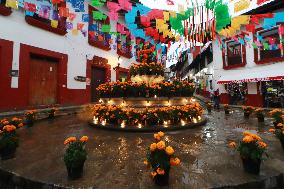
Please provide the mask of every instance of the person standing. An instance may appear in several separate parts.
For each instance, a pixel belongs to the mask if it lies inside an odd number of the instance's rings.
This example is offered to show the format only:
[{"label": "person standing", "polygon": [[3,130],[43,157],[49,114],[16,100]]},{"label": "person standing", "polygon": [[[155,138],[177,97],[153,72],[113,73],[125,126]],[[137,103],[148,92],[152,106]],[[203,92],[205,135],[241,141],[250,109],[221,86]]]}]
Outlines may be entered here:
[{"label": "person standing", "polygon": [[219,90],[218,88],[216,91],[215,89],[214,96],[214,108],[220,109],[220,102],[219,95],[220,97]]}]

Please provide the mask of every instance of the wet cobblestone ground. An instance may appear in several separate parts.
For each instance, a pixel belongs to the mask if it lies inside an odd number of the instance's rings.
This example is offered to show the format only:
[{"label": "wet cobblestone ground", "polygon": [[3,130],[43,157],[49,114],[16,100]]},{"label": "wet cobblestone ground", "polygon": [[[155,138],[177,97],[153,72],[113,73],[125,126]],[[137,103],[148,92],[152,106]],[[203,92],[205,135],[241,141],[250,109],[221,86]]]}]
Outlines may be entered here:
[{"label": "wet cobblestone ground", "polygon": [[[81,120],[76,116],[71,116],[59,117],[52,121],[44,120],[37,123],[31,128],[23,128],[19,130],[21,142],[16,154],[16,158],[5,161],[0,161],[0,169],[13,172],[17,175],[37,181],[45,183],[53,183],[59,186],[79,188],[89,188],[104,189],[108,188],[123,189],[137,189],[160,188],[154,185],[149,175],[149,171],[143,164],[147,146],[153,142],[152,133],[133,133],[115,132],[90,128],[87,123]],[[164,188],[178,189],[223,188],[248,188],[252,189],[257,188],[272,188],[276,186],[276,176],[283,185],[284,161],[284,152],[281,147],[280,142],[271,134],[267,132],[272,121],[268,119],[262,124],[257,124],[257,118],[253,117],[248,120],[243,119],[243,113],[239,110],[235,110],[233,115],[225,116],[223,111],[217,112],[213,112],[207,116],[209,120],[206,125],[198,128],[166,133],[167,139],[176,151],[177,156],[182,160],[181,166],[172,168],[170,175],[170,182],[169,186]],[[268,151],[269,156],[268,160],[263,162],[261,168],[261,172],[259,176],[247,174],[243,172],[242,165],[238,153],[233,151],[227,147],[228,142],[234,140],[238,140],[244,130],[250,130],[259,134],[269,146]],[[90,139],[86,147],[89,155],[85,165],[84,174],[83,178],[75,181],[68,180],[66,171],[62,157],[65,149],[63,143],[64,139],[69,136],[75,136],[79,137],[83,135],[88,135]]]}]

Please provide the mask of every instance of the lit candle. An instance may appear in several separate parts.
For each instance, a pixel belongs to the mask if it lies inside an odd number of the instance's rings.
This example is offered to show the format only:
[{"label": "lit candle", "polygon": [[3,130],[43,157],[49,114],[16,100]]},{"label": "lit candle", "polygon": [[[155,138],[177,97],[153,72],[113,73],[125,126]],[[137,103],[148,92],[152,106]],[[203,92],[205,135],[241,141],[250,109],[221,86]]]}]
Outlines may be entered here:
[{"label": "lit candle", "polygon": [[184,126],[186,125],[184,124],[186,124],[184,120],[181,120],[181,125]]},{"label": "lit candle", "polygon": [[142,124],[140,122],[138,125],[139,130],[141,127],[142,129]]},{"label": "lit candle", "polygon": [[201,120],[201,116],[198,116],[198,120]]},{"label": "lit candle", "polygon": [[125,128],[125,122],[124,120],[121,124],[121,128]]},{"label": "lit candle", "polygon": [[94,116],[93,120],[94,124],[98,124],[98,118],[97,118]]},{"label": "lit candle", "polygon": [[103,120],[101,124],[104,126],[106,125],[106,120]]},{"label": "lit candle", "polygon": [[197,122],[196,118],[193,118],[193,122],[196,123],[197,123]]},{"label": "lit candle", "polygon": [[154,95],[154,98],[157,98],[157,95]]}]

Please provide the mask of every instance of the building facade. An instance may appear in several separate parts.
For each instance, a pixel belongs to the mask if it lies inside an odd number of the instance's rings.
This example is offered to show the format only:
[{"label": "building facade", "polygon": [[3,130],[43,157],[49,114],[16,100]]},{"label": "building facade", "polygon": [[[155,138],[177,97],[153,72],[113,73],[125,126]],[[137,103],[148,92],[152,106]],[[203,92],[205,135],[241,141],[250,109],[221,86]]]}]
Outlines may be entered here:
[{"label": "building facade", "polygon": [[[99,21],[95,22],[91,17],[96,9],[85,2],[83,10],[78,13],[69,2],[64,4],[69,11],[75,13],[74,18],[62,18],[52,27],[52,20],[42,18],[35,14],[32,15],[26,14],[23,8],[16,10],[5,7],[5,1],[2,0],[0,6],[0,92],[0,111],[6,110],[39,107],[44,107],[52,105],[76,105],[88,103],[97,100],[97,96],[95,88],[101,83],[108,81],[123,80],[127,77],[129,64],[137,62],[134,57],[135,52],[134,45],[135,39],[130,37],[124,38],[119,34],[115,36],[102,32],[102,24],[108,23],[111,27],[110,32],[117,32],[117,28],[124,24],[124,16],[120,17],[117,22],[108,18],[102,22]],[[90,19],[82,21],[82,17],[90,12]],[[107,15],[106,6],[99,9]],[[71,23],[73,27],[69,28]],[[94,25],[97,27],[93,30]],[[121,46],[126,43],[127,41],[127,45]],[[127,28],[123,29],[127,32]]]}]

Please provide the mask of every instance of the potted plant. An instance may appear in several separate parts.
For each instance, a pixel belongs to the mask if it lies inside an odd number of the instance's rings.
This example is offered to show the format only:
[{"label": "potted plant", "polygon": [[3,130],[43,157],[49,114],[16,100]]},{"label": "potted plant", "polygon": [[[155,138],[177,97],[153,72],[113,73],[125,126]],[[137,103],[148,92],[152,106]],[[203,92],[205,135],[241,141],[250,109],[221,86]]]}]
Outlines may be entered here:
[{"label": "potted plant", "polygon": [[268,131],[274,133],[276,137],[280,140],[282,147],[283,151],[284,149],[284,124],[282,123],[278,123],[277,128],[275,129],[271,129]]},{"label": "potted plant", "polygon": [[64,161],[67,169],[68,175],[69,178],[73,180],[76,179],[80,178],[82,176],[84,164],[87,158],[87,153],[85,149],[85,145],[88,140],[88,138],[87,136],[83,136],[80,140],[77,140],[76,137],[71,137],[67,138],[64,142],[64,145],[68,145],[68,147],[64,155]]},{"label": "potted plant", "polygon": [[168,184],[169,180],[169,174],[171,166],[176,166],[180,164],[180,160],[176,157],[174,155],[174,150],[170,145],[169,147],[163,139],[164,135],[164,133],[163,132],[159,132],[153,135],[156,140],[156,142],[151,144],[149,148],[148,149],[146,160],[145,159],[144,164],[149,165],[149,167],[151,167],[153,171],[151,173],[153,179],[156,184],[160,186],[164,186]]},{"label": "potted plant", "polygon": [[19,143],[19,139],[16,132],[16,126],[12,125],[7,125],[3,127],[3,129],[0,134],[0,151],[1,159],[4,160],[10,159],[14,157],[15,156],[16,148],[18,147]]},{"label": "potted plant", "polygon": [[55,116],[55,114],[58,110],[59,109],[54,107],[50,109],[49,109],[47,113],[48,113],[48,117],[49,119],[53,119]]},{"label": "potted plant", "polygon": [[9,123],[8,119],[4,118],[5,119],[0,120],[0,129],[1,131],[3,127],[7,125],[9,125]]},{"label": "potted plant", "polygon": [[226,115],[229,115],[230,111],[229,110],[229,105],[228,104],[224,104],[224,110]]},{"label": "potted plant", "polygon": [[36,110],[30,110],[26,112],[25,113],[25,119],[26,125],[30,127],[31,126],[33,125],[36,118]]},{"label": "potted plant", "polygon": [[244,106],[243,109],[244,113],[244,117],[246,118],[250,118],[249,117],[253,111],[255,109],[251,106]]},{"label": "potted plant", "polygon": [[211,113],[213,107],[212,103],[208,102],[206,104],[208,112],[209,113]]},{"label": "potted plant", "polygon": [[23,127],[23,124],[22,119],[15,117],[13,117],[10,122],[10,124],[16,126],[18,128]]},{"label": "potted plant", "polygon": [[257,108],[255,111],[256,117],[258,118],[258,122],[264,122],[264,109],[262,108]]},{"label": "potted plant", "polygon": [[275,109],[271,111],[270,110],[269,114],[274,120],[274,122],[273,122],[275,129],[279,123],[283,123],[284,118],[284,114],[283,111],[282,111],[279,109]]},{"label": "potted plant", "polygon": [[261,161],[263,160],[263,154],[264,154],[267,147],[267,144],[261,141],[261,138],[257,135],[246,131],[246,132],[243,133],[243,139],[240,141],[238,147],[235,142],[232,142],[228,145],[232,148],[237,148],[240,154],[243,164],[244,170],[249,173],[255,174],[259,174],[260,170]]}]

